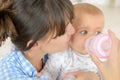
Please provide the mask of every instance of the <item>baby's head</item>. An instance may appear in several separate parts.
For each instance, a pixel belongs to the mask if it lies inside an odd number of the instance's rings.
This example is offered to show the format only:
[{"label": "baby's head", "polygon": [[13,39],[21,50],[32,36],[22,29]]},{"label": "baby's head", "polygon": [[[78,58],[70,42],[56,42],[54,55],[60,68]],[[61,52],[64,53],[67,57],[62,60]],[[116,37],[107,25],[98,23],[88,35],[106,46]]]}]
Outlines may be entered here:
[{"label": "baby's head", "polygon": [[71,48],[77,52],[82,53],[80,54],[85,54],[87,53],[85,49],[85,42],[87,38],[91,36],[95,36],[101,33],[102,33],[104,26],[104,16],[101,10],[95,6],[87,3],[81,3],[74,5],[74,7],[75,17],[72,23],[75,29],[75,33],[72,37],[71,42]]}]

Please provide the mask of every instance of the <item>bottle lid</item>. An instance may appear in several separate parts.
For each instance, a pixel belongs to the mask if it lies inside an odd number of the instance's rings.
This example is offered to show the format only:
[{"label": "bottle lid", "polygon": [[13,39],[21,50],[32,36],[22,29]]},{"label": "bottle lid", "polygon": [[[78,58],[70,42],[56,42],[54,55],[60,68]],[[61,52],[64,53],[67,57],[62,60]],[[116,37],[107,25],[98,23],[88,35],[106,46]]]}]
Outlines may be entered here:
[{"label": "bottle lid", "polygon": [[107,34],[99,34],[101,35],[94,36],[87,39],[86,42],[85,46],[87,51],[89,51],[93,52],[96,56],[100,58],[104,58],[104,59],[108,57],[111,49],[111,44],[112,44],[110,36]]}]

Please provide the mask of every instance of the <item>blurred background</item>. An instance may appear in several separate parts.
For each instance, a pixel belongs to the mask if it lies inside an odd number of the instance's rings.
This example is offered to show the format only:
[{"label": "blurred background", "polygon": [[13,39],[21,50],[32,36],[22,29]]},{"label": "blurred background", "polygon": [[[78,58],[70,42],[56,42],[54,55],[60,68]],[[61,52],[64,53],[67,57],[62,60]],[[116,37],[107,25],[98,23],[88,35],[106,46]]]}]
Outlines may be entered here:
[{"label": "blurred background", "polygon": [[93,4],[101,5],[104,6],[102,5],[113,7],[119,7],[120,5],[120,0],[71,0],[73,4],[76,3],[81,2],[85,2]]},{"label": "blurred background", "polygon": [[[120,40],[120,0],[72,0],[70,1],[74,4],[83,2],[81,3],[85,2],[83,3],[90,3],[96,6],[102,10],[105,16],[105,27],[104,32],[107,32],[108,29],[111,29],[116,35]],[[1,48],[0,46],[0,58],[1,60],[3,56],[4,57],[5,54],[10,51],[12,44],[10,41],[9,37]]]}]

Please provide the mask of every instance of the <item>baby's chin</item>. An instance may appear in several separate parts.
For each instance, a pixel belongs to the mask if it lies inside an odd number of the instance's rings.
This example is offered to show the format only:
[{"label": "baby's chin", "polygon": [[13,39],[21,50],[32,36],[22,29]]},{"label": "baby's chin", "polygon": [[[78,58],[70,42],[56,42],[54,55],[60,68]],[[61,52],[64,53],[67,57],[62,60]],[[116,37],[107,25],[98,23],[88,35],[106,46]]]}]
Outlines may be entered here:
[{"label": "baby's chin", "polygon": [[83,55],[84,55],[88,54],[86,50],[81,50],[73,49],[74,51]]},{"label": "baby's chin", "polygon": [[81,51],[83,52],[79,52],[79,53],[84,55],[89,54],[85,51]]}]

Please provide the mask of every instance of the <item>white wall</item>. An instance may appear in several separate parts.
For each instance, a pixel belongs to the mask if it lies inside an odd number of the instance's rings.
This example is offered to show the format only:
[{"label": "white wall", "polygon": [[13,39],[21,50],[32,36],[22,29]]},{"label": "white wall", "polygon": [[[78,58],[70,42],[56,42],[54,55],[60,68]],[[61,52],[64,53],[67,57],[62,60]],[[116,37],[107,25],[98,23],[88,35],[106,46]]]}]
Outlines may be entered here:
[{"label": "white wall", "polygon": [[78,2],[85,2],[95,4],[103,5],[107,5],[109,2],[109,0],[71,0],[73,4],[77,3]]},{"label": "white wall", "polygon": [[116,7],[120,7],[120,0],[116,0],[115,5]]},{"label": "white wall", "polygon": [[4,44],[3,44],[1,48],[0,46],[0,60],[4,55],[5,57],[5,54],[9,52],[12,46],[12,44],[10,40],[10,38],[8,38]]},{"label": "white wall", "polygon": [[104,5],[108,5],[109,1],[110,0],[82,0],[82,2],[86,2],[95,4]]},{"label": "white wall", "polygon": [[84,2],[98,5],[107,5],[113,7],[120,7],[120,0],[71,0],[73,4],[80,2]]}]

